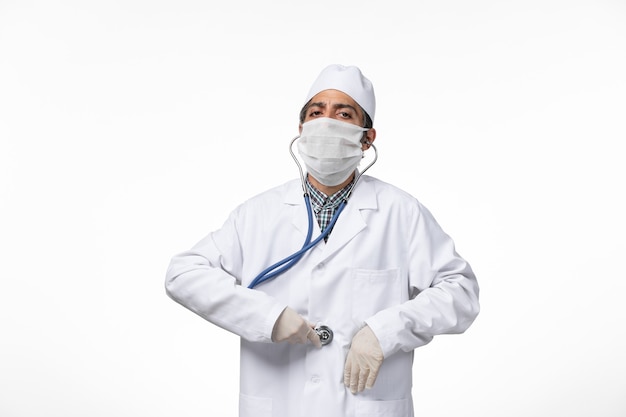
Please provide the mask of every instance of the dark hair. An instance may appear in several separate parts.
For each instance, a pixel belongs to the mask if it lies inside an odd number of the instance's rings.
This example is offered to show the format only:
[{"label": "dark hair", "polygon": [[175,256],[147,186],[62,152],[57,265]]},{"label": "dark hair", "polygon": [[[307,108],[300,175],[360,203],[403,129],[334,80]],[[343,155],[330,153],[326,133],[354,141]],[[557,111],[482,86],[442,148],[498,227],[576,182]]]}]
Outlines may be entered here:
[{"label": "dark hair", "polygon": [[[371,118],[367,112],[357,103],[364,116],[364,122],[363,127],[366,128],[371,129],[373,126],[373,122]],[[306,117],[306,112],[308,108],[311,101],[310,99],[302,108],[299,114],[299,121],[301,124],[305,122],[304,121]]]}]

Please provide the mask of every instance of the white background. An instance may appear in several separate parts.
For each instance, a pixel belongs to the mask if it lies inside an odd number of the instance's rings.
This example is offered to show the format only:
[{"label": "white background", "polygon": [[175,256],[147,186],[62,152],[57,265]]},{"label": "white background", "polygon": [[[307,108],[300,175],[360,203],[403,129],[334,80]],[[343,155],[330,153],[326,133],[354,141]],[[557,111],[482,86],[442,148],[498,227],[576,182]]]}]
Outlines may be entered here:
[{"label": "white background", "polygon": [[0,413],[1,417],[237,416],[238,339],[179,306],[164,295],[163,282],[169,259],[221,225],[234,206],[253,195],[298,175],[286,147],[297,131],[297,114],[313,79],[327,63],[357,64],[374,83],[379,103],[375,122],[380,160],[368,173],[408,190],[429,208],[476,271],[481,287],[482,313],[465,335],[442,336],[415,352],[414,393],[417,416],[622,417],[626,415],[625,230],[626,2],[605,0],[447,1],[202,1],[198,0],[26,1],[0,0]]}]

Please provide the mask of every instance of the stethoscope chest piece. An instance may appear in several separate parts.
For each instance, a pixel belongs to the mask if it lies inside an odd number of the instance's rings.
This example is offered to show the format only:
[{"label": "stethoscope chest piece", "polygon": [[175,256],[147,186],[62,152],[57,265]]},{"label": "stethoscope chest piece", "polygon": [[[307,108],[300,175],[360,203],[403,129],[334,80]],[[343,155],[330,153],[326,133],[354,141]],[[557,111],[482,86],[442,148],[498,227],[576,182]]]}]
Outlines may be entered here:
[{"label": "stethoscope chest piece", "polygon": [[322,345],[325,345],[330,344],[333,338],[333,334],[332,330],[328,327],[324,325],[322,325],[315,328],[315,330],[319,337]]}]

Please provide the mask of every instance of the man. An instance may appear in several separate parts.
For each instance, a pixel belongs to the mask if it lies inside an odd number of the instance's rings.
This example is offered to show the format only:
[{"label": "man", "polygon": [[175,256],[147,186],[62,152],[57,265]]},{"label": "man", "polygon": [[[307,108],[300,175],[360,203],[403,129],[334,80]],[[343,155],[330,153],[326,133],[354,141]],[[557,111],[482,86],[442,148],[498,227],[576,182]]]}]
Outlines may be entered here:
[{"label": "man", "polygon": [[[307,201],[302,198],[303,186],[295,179],[252,198],[235,209],[221,229],[212,232],[190,250],[172,258],[166,279],[166,292],[171,298],[209,321],[241,337],[240,393],[239,412],[241,417],[358,416],[414,416],[411,394],[413,350],[430,342],[436,334],[462,333],[471,325],[479,311],[477,282],[469,264],[456,253],[452,239],[444,233],[428,210],[406,192],[367,175],[359,176],[357,168],[364,152],[370,152],[377,135],[374,128],[375,98],[373,87],[356,66],[330,65],[322,71],[310,89],[300,116],[298,149],[307,171],[305,188],[309,195],[316,222],[313,240],[325,229],[330,232],[284,272],[259,283],[254,279],[267,267],[301,249],[307,233]],[[340,211],[334,226],[330,219]]]}]

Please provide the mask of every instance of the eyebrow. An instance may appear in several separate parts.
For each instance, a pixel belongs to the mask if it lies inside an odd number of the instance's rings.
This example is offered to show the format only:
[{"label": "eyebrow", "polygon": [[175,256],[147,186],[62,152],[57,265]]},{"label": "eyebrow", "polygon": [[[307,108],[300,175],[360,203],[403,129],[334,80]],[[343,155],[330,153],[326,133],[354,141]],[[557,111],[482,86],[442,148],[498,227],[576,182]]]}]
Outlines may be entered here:
[{"label": "eyebrow", "polygon": [[[359,111],[353,106],[348,104],[342,103],[337,103],[339,104],[335,104],[332,106],[334,109],[338,109],[347,108],[351,109],[356,113],[354,114],[359,115]],[[320,107],[324,108],[326,107],[326,103],[322,102],[313,102],[312,104],[311,102],[307,108],[307,110],[312,107]]]}]

